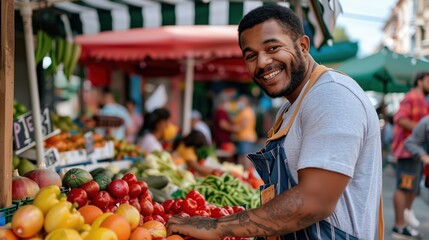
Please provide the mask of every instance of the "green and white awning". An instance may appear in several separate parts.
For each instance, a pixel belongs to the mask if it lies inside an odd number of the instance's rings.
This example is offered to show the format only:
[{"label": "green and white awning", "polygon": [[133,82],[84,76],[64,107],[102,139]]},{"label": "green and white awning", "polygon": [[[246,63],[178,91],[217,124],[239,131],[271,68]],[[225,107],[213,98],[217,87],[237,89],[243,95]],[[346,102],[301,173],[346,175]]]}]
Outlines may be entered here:
[{"label": "green and white awning", "polygon": [[55,13],[57,20],[61,21],[63,26],[56,26],[64,30],[56,31],[68,35],[94,34],[105,31],[119,31],[134,28],[145,28],[172,25],[234,25],[238,24],[243,15],[255,8],[264,4],[270,4],[274,3],[288,7],[295,8],[290,2],[300,2],[306,25],[306,32],[311,34],[314,39],[315,46],[318,47],[330,39],[336,17],[341,11],[338,0],[294,0],[289,1],[261,0],[257,1],[251,0],[101,0],[59,1],[55,3],[51,0],[45,2],[52,2],[53,8],[42,9],[38,15],[35,11],[35,16],[43,16],[43,12]]}]

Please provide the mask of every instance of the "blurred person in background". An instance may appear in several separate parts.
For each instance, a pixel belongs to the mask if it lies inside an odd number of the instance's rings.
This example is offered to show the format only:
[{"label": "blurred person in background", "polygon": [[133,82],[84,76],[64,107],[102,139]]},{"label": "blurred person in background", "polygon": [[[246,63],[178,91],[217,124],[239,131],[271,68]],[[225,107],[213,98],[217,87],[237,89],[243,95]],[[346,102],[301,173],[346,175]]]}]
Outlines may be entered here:
[{"label": "blurred person in background", "polygon": [[197,110],[193,110],[191,114],[191,125],[192,129],[199,131],[204,135],[208,144],[212,144],[212,137],[210,128],[208,126],[202,119],[201,113]]},{"label": "blurred person in background", "polygon": [[142,114],[137,111],[136,106],[136,102],[131,99],[127,101],[126,106],[128,112],[130,116],[132,124],[131,124],[127,137],[127,141],[130,143],[135,143],[136,141],[137,135],[143,124],[143,118]]},{"label": "blurred person in background", "polygon": [[237,162],[243,166],[245,170],[253,169],[253,165],[247,157],[247,154],[255,152],[255,144],[257,140],[256,125],[256,117],[255,113],[250,104],[249,98],[245,95],[241,95],[237,100],[238,114],[234,117],[233,122],[234,128],[233,139],[235,142],[236,146]]},{"label": "blurred person in background", "polygon": [[132,123],[131,118],[126,108],[120,104],[117,103],[110,89],[106,87],[102,89],[100,99],[100,106],[99,115],[104,116],[111,116],[123,118],[124,124],[119,127],[115,128],[111,128],[103,129],[97,128],[97,132],[107,137],[113,137],[118,140],[123,140],[130,133],[131,129],[131,125]]},{"label": "blurred person in background", "polygon": [[208,143],[204,134],[197,130],[193,129],[189,134],[182,138],[177,140],[173,145],[173,151],[178,154],[185,163],[187,167],[190,171],[196,172],[198,175],[205,176],[209,175],[217,171],[217,169],[204,165],[204,161],[209,157],[210,153],[210,144]]},{"label": "blurred person in background", "polygon": [[[413,130],[411,135],[407,138],[404,145],[407,151],[414,157],[421,161],[425,165],[429,165],[429,116],[425,116],[427,117],[422,118],[417,125]],[[426,187],[429,187],[428,182],[426,182]]]},{"label": "blurred person in background", "polygon": [[392,231],[392,236],[398,239],[402,237],[419,238],[420,234],[415,230],[420,224],[419,220],[415,217],[412,207],[413,202],[419,190],[421,176],[423,167],[421,161],[412,157],[410,153],[405,149],[404,144],[405,141],[419,121],[425,116],[429,114],[429,104],[426,100],[426,97],[429,93],[429,72],[420,72],[415,75],[414,82],[414,88],[409,91],[401,102],[398,111],[394,114],[393,139],[391,148],[393,156],[397,158],[396,169],[396,189],[393,196],[395,215],[395,225]]},{"label": "blurred person in background", "polygon": [[164,139],[166,130],[170,124],[170,113],[168,109],[164,108],[158,108],[149,113],[144,116],[144,123],[138,135],[139,137],[137,144],[145,153],[150,153],[154,151],[163,151],[164,149],[162,142]]},{"label": "blurred person in background", "polygon": [[235,152],[235,147],[231,140],[231,134],[235,129],[233,124],[230,118],[228,110],[229,100],[225,96],[221,96],[219,100],[218,104],[213,115],[213,132],[214,142],[217,149],[221,149],[226,152],[232,156]]}]

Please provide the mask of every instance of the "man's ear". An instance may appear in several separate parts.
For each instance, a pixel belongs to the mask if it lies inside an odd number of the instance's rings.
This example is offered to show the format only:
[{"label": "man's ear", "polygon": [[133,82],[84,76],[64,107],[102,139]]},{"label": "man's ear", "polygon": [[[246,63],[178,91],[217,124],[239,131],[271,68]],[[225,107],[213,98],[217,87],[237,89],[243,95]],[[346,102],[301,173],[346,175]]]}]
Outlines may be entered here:
[{"label": "man's ear", "polygon": [[304,53],[304,54],[309,52],[310,50],[310,40],[308,36],[306,35],[304,35],[299,38],[299,42],[301,49],[302,53]]}]

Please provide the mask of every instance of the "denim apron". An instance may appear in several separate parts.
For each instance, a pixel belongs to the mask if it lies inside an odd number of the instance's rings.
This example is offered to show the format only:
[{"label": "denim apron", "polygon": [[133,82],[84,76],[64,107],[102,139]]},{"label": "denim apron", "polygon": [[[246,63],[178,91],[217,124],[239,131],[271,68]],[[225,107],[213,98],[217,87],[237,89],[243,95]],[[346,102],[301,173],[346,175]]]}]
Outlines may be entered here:
[{"label": "denim apron", "polygon": [[[294,113],[293,114],[290,121],[286,127],[278,131],[281,125],[281,115],[279,118],[273,129],[269,131],[269,138],[266,145],[261,151],[254,154],[249,154],[248,157],[254,165],[256,170],[265,184],[260,187],[261,192],[272,185],[274,185],[276,196],[288,190],[297,185],[290,172],[286,155],[286,149],[284,149],[284,141],[288,131],[294,120],[296,114],[305,95],[318,79],[327,69],[326,67],[319,65],[313,72],[309,82],[306,87]],[[335,227],[325,220],[323,220],[306,228],[293,233],[287,234],[279,237],[280,239],[289,240],[303,239],[314,240],[326,240],[330,239],[345,240],[354,240],[358,238],[347,233]],[[275,130],[278,132],[274,134]]]}]

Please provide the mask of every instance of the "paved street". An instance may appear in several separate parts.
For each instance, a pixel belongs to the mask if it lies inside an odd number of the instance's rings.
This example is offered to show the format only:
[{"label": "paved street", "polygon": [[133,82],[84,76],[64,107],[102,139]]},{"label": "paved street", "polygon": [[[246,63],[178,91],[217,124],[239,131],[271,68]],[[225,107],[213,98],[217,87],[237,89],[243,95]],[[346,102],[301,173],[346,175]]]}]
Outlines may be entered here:
[{"label": "paved street", "polygon": [[[395,171],[392,165],[387,165],[383,172],[383,196],[384,212],[386,240],[392,240],[391,234],[391,230],[393,226],[394,222],[393,198],[393,194],[395,187]],[[414,212],[416,216],[421,222],[421,226],[417,229],[422,235],[422,239],[429,239],[429,189],[423,189],[421,194],[416,199],[413,205]]]}]

